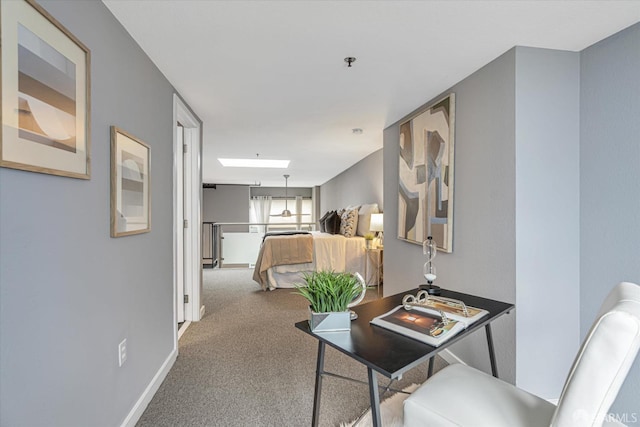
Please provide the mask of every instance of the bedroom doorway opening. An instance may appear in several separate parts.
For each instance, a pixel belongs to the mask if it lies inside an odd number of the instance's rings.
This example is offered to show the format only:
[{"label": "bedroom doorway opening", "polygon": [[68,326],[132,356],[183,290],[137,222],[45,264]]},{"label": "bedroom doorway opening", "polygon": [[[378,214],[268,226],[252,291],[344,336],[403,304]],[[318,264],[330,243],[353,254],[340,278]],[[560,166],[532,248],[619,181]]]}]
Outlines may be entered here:
[{"label": "bedroom doorway opening", "polygon": [[181,99],[174,93],[174,201],[173,205],[174,231],[174,311],[175,345],[177,350],[177,341],[191,321],[199,321],[204,313],[204,309],[201,305],[202,279],[201,246],[202,233],[201,214],[202,193],[201,160],[202,145],[201,136],[201,123]]}]

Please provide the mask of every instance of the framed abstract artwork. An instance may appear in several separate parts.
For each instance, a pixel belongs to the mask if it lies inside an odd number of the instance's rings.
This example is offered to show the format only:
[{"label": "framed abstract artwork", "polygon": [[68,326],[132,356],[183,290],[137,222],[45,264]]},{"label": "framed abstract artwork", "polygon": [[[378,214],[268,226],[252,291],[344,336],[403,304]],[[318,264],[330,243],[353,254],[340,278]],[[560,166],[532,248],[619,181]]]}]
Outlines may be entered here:
[{"label": "framed abstract artwork", "polygon": [[36,172],[83,179],[90,179],[90,51],[79,40],[35,2],[31,0],[18,0],[0,2],[1,72],[2,116],[2,130],[0,136],[0,166]]},{"label": "framed abstract artwork", "polygon": [[420,244],[429,236],[433,237],[439,250],[452,253],[454,182],[454,136],[455,114],[455,94],[451,93],[435,102],[424,110],[400,124],[399,147],[399,188],[398,211],[398,238],[410,242]]},{"label": "framed abstract artwork", "polygon": [[111,237],[118,237],[150,232],[150,147],[144,142],[122,130],[112,125],[111,130]]}]

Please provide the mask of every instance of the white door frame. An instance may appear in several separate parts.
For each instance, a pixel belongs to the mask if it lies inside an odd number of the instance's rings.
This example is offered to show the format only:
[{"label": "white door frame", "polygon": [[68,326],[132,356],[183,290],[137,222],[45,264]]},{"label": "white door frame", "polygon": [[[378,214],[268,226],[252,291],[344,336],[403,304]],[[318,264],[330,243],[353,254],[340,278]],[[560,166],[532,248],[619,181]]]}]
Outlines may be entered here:
[{"label": "white door frame", "polygon": [[[185,282],[184,265],[185,253],[184,246],[185,238],[184,227],[177,226],[185,221],[184,214],[185,210],[184,203],[185,176],[184,171],[184,156],[182,161],[176,157],[175,162],[175,195],[174,202],[175,222],[174,227],[175,231],[174,240],[175,245],[174,252],[174,274],[175,288],[176,314],[176,322],[179,323],[185,322],[185,304],[181,304],[177,299],[179,295],[185,295],[184,282]],[[179,153],[184,144],[184,130],[181,124],[176,123],[175,130],[175,137],[174,152]]]},{"label": "white door frame", "polygon": [[[173,216],[174,220],[173,246],[174,264],[174,315],[175,345],[177,349],[177,305],[182,302],[183,295],[178,296],[179,278],[184,278],[184,293],[189,296],[189,302],[184,305],[184,313],[185,321],[199,321],[204,313],[204,309],[201,305],[202,263],[201,258],[201,210],[202,188],[201,161],[202,144],[201,137],[201,124],[188,107],[177,94],[174,94],[173,122],[174,138]],[[182,195],[182,165],[184,165],[188,194]],[[179,201],[183,196],[186,204],[184,217],[178,210]],[[184,140],[179,142],[177,125],[178,121],[184,128]],[[178,240],[182,239],[184,230],[184,249]],[[184,229],[183,218],[188,222],[188,227]],[[187,154],[183,150],[183,144],[187,146]],[[185,257],[181,263],[180,257]]]}]

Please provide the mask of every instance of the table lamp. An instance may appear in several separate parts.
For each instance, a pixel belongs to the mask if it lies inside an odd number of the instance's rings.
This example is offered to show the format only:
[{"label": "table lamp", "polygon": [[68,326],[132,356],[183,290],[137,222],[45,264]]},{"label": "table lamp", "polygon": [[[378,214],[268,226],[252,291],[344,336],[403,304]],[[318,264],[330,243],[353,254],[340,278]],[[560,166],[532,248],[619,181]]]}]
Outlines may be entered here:
[{"label": "table lamp", "polygon": [[383,213],[375,213],[371,214],[370,227],[370,231],[377,232],[377,236],[379,241],[379,247],[383,246]]}]

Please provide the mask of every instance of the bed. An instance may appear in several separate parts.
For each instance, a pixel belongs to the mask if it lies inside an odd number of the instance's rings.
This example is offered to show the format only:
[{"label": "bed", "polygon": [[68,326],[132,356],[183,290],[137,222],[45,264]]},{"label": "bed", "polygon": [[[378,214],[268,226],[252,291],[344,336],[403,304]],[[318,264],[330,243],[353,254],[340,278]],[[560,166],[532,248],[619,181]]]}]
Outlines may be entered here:
[{"label": "bed", "polygon": [[339,272],[363,273],[365,265],[365,241],[363,237],[357,236],[347,238],[343,235],[315,231],[308,234],[296,235],[270,236],[266,237],[261,247],[254,271],[253,279],[266,291],[281,288],[294,288],[296,284],[302,284],[304,275],[314,271],[329,270]]}]

